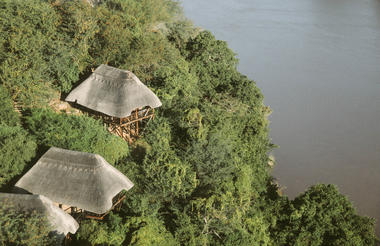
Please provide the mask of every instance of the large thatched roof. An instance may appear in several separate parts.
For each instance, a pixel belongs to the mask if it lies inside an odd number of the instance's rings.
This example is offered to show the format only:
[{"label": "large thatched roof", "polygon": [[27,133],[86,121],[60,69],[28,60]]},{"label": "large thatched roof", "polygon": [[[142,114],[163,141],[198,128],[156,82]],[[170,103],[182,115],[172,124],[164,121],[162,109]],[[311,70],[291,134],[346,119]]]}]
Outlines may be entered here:
[{"label": "large thatched roof", "polygon": [[65,100],[69,102],[75,102],[81,105],[96,111],[101,112],[107,115],[122,118],[129,116],[133,110],[147,106],[154,108],[161,106],[161,102],[157,96],[146,86],[131,72],[119,69],[106,65],[102,64],[83,82],[68,95]]},{"label": "large thatched roof", "polygon": [[51,230],[62,236],[66,235],[69,232],[73,234],[76,232],[79,226],[75,219],[56,206],[54,206],[53,202],[47,198],[41,195],[17,194],[4,193],[0,193],[0,203],[2,207],[6,202],[10,205],[15,207],[15,209],[22,211],[34,211],[47,217],[47,219],[51,226]]},{"label": "large thatched roof", "polygon": [[112,207],[112,198],[124,189],[128,190],[133,187],[133,183],[125,176],[100,156],[96,154],[74,151],[51,147],[25,175],[17,182],[15,186],[31,193],[44,195],[53,201],[62,204],[77,207],[92,212],[100,214],[104,213]]}]

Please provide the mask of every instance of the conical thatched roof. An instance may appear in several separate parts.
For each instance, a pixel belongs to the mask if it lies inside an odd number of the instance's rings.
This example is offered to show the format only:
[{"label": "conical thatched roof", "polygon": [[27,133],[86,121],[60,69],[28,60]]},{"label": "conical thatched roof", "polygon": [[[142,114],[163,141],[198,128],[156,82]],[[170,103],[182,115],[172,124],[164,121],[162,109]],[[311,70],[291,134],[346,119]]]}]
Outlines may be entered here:
[{"label": "conical thatched roof", "polygon": [[133,183],[125,176],[100,156],[96,154],[74,151],[51,147],[25,175],[17,182],[15,186],[33,194],[41,194],[58,203],[79,208],[99,214],[107,212],[112,206],[112,198],[124,189],[128,190],[133,187]]},{"label": "conical thatched roof", "polygon": [[3,206],[4,203],[8,203],[13,206],[18,210],[25,211],[35,211],[40,214],[45,215],[47,219],[51,226],[51,230],[56,232],[59,236],[65,236],[69,232],[73,234],[76,232],[79,226],[75,219],[56,206],[54,206],[53,202],[47,198],[41,195],[18,194],[0,193],[0,204]]},{"label": "conical thatched roof", "polygon": [[75,102],[81,105],[96,111],[101,112],[107,115],[115,117],[122,118],[129,116],[133,110],[148,106],[152,108],[156,108],[161,106],[161,102],[157,96],[135,76],[132,72],[115,68],[107,65],[102,64],[83,82],[68,95],[65,100],[69,102]]}]

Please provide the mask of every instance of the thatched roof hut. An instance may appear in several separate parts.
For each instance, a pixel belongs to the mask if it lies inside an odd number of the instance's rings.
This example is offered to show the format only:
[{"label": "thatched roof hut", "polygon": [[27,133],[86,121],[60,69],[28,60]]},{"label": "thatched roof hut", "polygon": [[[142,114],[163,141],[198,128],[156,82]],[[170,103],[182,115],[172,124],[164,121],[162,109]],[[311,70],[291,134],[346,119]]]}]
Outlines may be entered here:
[{"label": "thatched roof hut", "polygon": [[72,207],[76,207],[93,213],[102,214],[106,212],[112,208],[112,198],[114,197],[124,189],[128,190],[133,187],[133,183],[124,175],[106,161],[100,155],[82,152],[67,150],[55,147],[51,147],[25,175],[17,182],[15,186],[33,194],[40,194],[45,196],[57,203]]},{"label": "thatched roof hut", "polygon": [[107,115],[119,118],[124,118],[130,116],[135,109],[142,108],[148,106],[152,108],[156,108],[162,105],[158,97],[146,86],[131,72],[126,70],[123,70],[102,64],[83,82],[68,95],[65,100],[69,102],[75,102],[90,109],[103,113]]},{"label": "thatched roof hut", "polygon": [[74,234],[77,230],[79,226],[73,217],[66,213],[62,210],[54,205],[52,201],[45,197],[41,195],[19,194],[0,193],[0,203],[2,207],[6,203],[7,203],[15,207],[16,210],[23,211],[35,211],[39,214],[46,216],[49,223],[52,231],[63,237],[70,232],[70,233]]}]

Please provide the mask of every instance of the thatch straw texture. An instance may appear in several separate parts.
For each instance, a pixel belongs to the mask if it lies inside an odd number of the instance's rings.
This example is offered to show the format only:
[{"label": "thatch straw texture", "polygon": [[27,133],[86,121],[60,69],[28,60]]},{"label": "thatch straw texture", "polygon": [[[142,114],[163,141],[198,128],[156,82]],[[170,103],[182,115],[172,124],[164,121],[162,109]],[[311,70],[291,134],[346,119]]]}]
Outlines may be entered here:
[{"label": "thatch straw texture", "polygon": [[54,206],[53,202],[47,198],[41,195],[19,194],[0,193],[0,204],[8,203],[13,206],[20,211],[34,211],[47,217],[47,219],[51,227],[51,230],[61,236],[65,236],[69,232],[73,234],[76,232],[79,226],[75,219],[56,206]]},{"label": "thatch straw texture", "polygon": [[142,108],[147,106],[154,108],[161,106],[161,102],[157,96],[135,76],[132,72],[115,68],[107,65],[102,64],[83,82],[68,95],[65,100],[69,102],[75,102],[90,109],[100,112],[113,117],[123,118],[131,115],[131,112],[138,108]]},{"label": "thatch straw texture", "polygon": [[128,190],[133,187],[133,183],[125,176],[100,156],[96,154],[74,151],[51,147],[25,175],[17,182],[15,186],[31,193],[44,195],[53,201],[62,204],[75,207],[99,214],[107,212],[112,206],[112,198],[122,191],[123,189]]}]

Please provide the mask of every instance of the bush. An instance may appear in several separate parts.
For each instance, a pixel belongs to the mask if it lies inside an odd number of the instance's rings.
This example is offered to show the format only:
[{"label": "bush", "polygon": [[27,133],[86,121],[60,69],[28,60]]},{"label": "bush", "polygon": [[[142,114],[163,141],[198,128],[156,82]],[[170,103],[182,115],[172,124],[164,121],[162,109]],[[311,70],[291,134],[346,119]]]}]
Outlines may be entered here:
[{"label": "bush", "polygon": [[287,240],[277,245],[330,245],[334,246],[343,245],[375,245],[376,238],[374,234],[374,220],[367,217],[359,216],[345,195],[340,194],[336,186],[320,184],[310,187],[307,191],[296,198],[291,203],[291,208],[290,213],[287,218],[288,227],[283,232]]},{"label": "bush", "polygon": [[143,217],[131,221],[136,223],[134,226],[140,229],[132,232],[130,245],[139,246],[151,245],[164,246],[173,246],[180,245],[173,237],[171,233],[167,231],[162,220],[158,219],[155,217]]},{"label": "bush", "polygon": [[43,109],[33,109],[30,116],[26,117],[26,123],[29,130],[36,138],[38,144],[47,147],[51,147],[52,146],[61,148],[98,154],[105,158],[109,163],[113,164],[121,158],[128,155],[129,151],[127,143],[122,139],[109,133],[105,128],[101,122],[90,117],[84,116],[69,115],[56,113],[51,110]]},{"label": "bush", "polygon": [[197,74],[200,80],[200,86],[203,92],[208,96],[212,96],[219,92],[227,92],[233,88],[233,78],[238,74],[237,67],[238,61],[233,52],[228,47],[225,41],[216,40],[214,36],[208,31],[203,31],[194,38],[190,39],[187,46],[187,60],[191,63],[191,67]]},{"label": "bush", "polygon": [[100,154],[111,163],[117,163],[117,167],[135,182],[135,187],[129,192],[122,208],[117,215],[110,215],[104,222],[83,221],[74,244],[151,245],[189,244],[196,245],[227,245],[231,244],[290,245],[304,244],[327,245],[372,245],[374,236],[373,222],[365,217],[359,217],[348,202],[333,187],[315,186],[294,201],[279,196],[268,166],[268,153],[272,146],[268,137],[267,109],[263,104],[263,96],[253,81],[237,71],[238,61],[226,42],[218,40],[208,31],[200,32],[178,15],[177,0],[109,0],[92,7],[85,1],[31,0],[0,0],[0,83],[5,90],[0,88],[1,105],[0,149],[0,185],[23,171],[26,164],[34,155],[36,144],[21,127],[18,117],[12,109],[12,101],[7,93],[24,107],[46,107],[53,96],[52,92],[68,93],[73,84],[88,76],[92,68],[103,63],[133,72],[156,93],[163,103],[154,121],[149,123],[137,142],[130,146],[131,154],[125,141],[107,132],[101,122],[89,117],[60,114],[44,109],[33,109],[23,123],[42,150],[51,146]]},{"label": "bush", "polygon": [[0,86],[0,123],[3,123],[10,126],[15,126],[20,124],[20,120],[19,116],[15,111],[13,107],[13,102],[7,90],[2,86]]},{"label": "bush", "polygon": [[36,144],[33,139],[29,136],[27,132],[19,126],[8,126],[0,123],[0,187],[6,183],[16,176],[22,173],[25,168],[26,164],[35,156],[36,148]]},{"label": "bush", "polygon": [[123,223],[122,218],[116,215],[111,212],[107,217],[105,221],[101,222],[93,220],[86,220],[82,221],[80,227],[75,236],[74,241],[75,245],[112,245],[114,246],[119,245],[123,245],[127,233],[128,227]]},{"label": "bush", "polygon": [[48,223],[47,218],[39,214],[34,211],[21,211],[15,208],[9,201],[0,205],[0,245],[5,246],[26,246],[57,245],[58,241],[57,235],[49,235],[50,232]]},{"label": "bush", "polygon": [[2,0],[0,3],[0,18],[1,22],[0,29],[0,82],[13,94],[11,95],[24,105],[37,105],[48,100],[50,96],[49,94],[51,82],[48,72],[49,70],[49,62],[51,58],[49,55],[58,45],[53,38],[56,37],[55,27],[58,20],[56,14],[47,2],[34,0],[28,1],[14,0]]}]

